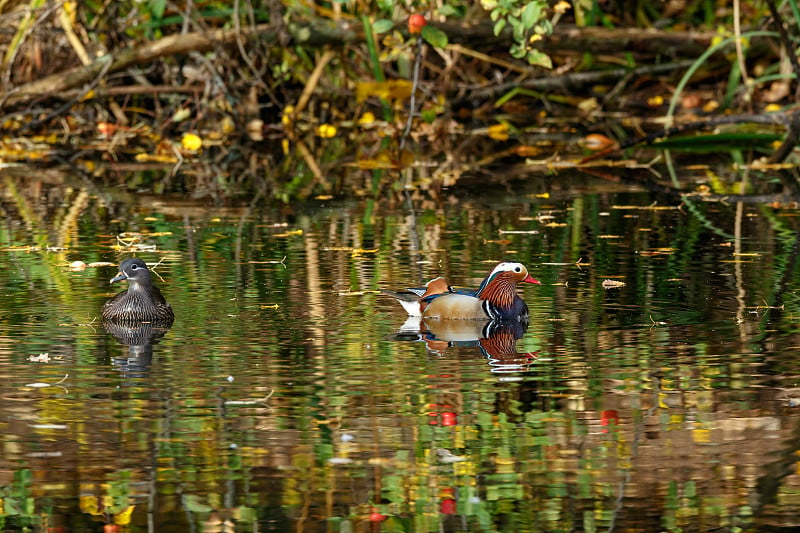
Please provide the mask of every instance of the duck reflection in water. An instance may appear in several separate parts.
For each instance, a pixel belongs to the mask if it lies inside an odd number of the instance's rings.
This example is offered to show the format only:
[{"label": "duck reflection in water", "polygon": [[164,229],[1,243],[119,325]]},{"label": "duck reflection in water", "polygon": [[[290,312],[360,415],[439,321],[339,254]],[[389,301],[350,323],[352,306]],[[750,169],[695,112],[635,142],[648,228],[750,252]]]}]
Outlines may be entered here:
[{"label": "duck reflection in water", "polygon": [[159,289],[152,284],[150,271],[142,260],[137,258],[130,258],[122,261],[118,274],[109,282],[128,281],[128,288],[105,303],[102,309],[103,328],[119,342],[128,347],[128,358],[114,361],[126,371],[134,374],[148,371],[152,359],[153,347],[173,325],[174,315],[171,307],[166,301]]},{"label": "duck reflection in water", "polygon": [[516,341],[522,338],[528,327],[527,321],[457,321],[427,320],[410,317],[397,333],[391,338],[401,341],[423,341],[430,352],[437,355],[442,355],[450,348],[475,346],[486,358],[493,373],[523,372],[529,370],[532,364],[537,360],[539,352],[517,352]]}]

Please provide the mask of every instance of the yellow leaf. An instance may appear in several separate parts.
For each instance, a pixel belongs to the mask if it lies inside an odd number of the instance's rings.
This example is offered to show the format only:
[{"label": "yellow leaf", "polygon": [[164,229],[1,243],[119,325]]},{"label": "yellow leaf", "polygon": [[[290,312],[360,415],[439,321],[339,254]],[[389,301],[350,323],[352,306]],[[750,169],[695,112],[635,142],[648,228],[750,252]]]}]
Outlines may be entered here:
[{"label": "yellow leaf", "polygon": [[706,429],[702,429],[698,428],[692,430],[692,437],[694,442],[699,443],[708,443],[712,442],[711,439],[711,434],[710,430]]},{"label": "yellow leaf", "polygon": [[357,103],[361,103],[369,97],[377,97],[384,100],[395,100],[403,102],[409,99],[411,94],[412,83],[408,80],[392,80],[384,82],[361,82],[357,84],[356,91],[356,97]]},{"label": "yellow leaf", "polygon": [[385,169],[395,168],[396,166],[391,160],[384,158],[380,157],[373,159],[360,159],[353,165],[363,170]]},{"label": "yellow leaf", "polygon": [[296,229],[298,230],[290,230],[284,233],[279,233],[273,234],[273,237],[286,237],[298,235],[302,235],[304,230],[300,229]]},{"label": "yellow leaf", "polygon": [[377,253],[379,250],[379,248],[370,249],[354,248],[351,252],[351,256],[355,257],[359,256],[363,254],[373,253]]},{"label": "yellow leaf", "polygon": [[191,109],[187,108],[180,108],[173,114],[172,118],[173,122],[182,122],[186,120],[191,117]]},{"label": "yellow leaf", "polygon": [[337,131],[335,126],[325,123],[318,126],[317,131],[317,136],[324,138],[331,138],[335,136]]},{"label": "yellow leaf", "polygon": [[293,121],[294,109],[294,105],[288,105],[283,109],[282,120],[282,124],[285,126],[290,126]]},{"label": "yellow leaf", "polygon": [[129,524],[131,519],[131,515],[136,505],[132,505],[123,511],[114,515],[114,523],[118,525],[125,525]]},{"label": "yellow leaf", "polygon": [[221,127],[221,131],[226,134],[232,133],[237,129],[231,117],[226,115],[222,121]]},{"label": "yellow leaf", "polygon": [[375,117],[373,113],[371,112],[365,112],[359,119],[357,123],[358,125],[362,126],[369,125],[375,122]]},{"label": "yellow leaf", "polygon": [[582,100],[578,103],[578,108],[582,111],[587,112],[587,113],[595,110],[599,108],[600,106],[596,98],[593,97]]},{"label": "yellow leaf", "polygon": [[74,23],[76,16],[77,7],[76,6],[77,2],[71,0],[63,3],[64,11],[68,14],[70,21]]},{"label": "yellow leaf", "polygon": [[493,139],[501,141],[506,141],[509,137],[508,130],[508,126],[502,123],[489,126],[488,131],[488,136]]},{"label": "yellow leaf", "polygon": [[521,157],[531,157],[537,155],[541,153],[541,149],[537,147],[528,145],[521,145],[513,148],[513,152],[517,155]]},{"label": "yellow leaf", "polygon": [[569,3],[564,0],[560,0],[553,8],[554,13],[562,14],[567,11],[571,7]]},{"label": "yellow leaf", "polygon": [[97,497],[93,495],[85,495],[79,497],[79,506],[82,512],[93,515],[99,515],[103,512],[99,509]]},{"label": "yellow leaf", "polygon": [[190,133],[185,133],[181,141],[182,147],[187,150],[194,151],[200,150],[202,147],[202,139],[198,135]]},{"label": "yellow leaf", "polygon": [[[385,169],[397,167],[396,154],[384,151],[377,153],[374,159],[360,159],[352,165],[362,169],[368,169],[366,170],[383,168]],[[405,161],[405,151],[401,156],[401,160]]]},{"label": "yellow leaf", "polygon": [[142,163],[146,162],[161,163],[169,164],[177,162],[177,158],[172,156],[164,155],[157,155],[144,153],[140,153],[135,156],[135,160]]}]

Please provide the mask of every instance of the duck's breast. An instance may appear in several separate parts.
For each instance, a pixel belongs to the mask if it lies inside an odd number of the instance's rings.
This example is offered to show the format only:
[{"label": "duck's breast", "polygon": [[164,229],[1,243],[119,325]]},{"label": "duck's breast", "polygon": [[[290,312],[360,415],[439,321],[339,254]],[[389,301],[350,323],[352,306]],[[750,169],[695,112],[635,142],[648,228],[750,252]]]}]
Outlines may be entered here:
[{"label": "duck's breast", "polygon": [[452,319],[463,320],[486,319],[488,318],[483,309],[482,301],[472,296],[454,293],[449,293],[432,299],[425,309],[423,315],[426,318]]}]

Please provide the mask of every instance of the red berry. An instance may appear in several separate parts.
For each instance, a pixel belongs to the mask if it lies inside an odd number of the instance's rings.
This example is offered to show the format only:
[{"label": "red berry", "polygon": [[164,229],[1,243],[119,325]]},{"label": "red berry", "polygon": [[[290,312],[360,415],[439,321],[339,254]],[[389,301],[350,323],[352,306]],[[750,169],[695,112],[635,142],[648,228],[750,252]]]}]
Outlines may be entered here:
[{"label": "red berry", "polygon": [[456,513],[456,500],[448,498],[441,501],[440,506],[440,513],[443,514],[451,515]]},{"label": "red berry", "polygon": [[409,33],[414,34],[419,34],[427,23],[423,15],[417,14],[412,14],[408,19],[408,25]]},{"label": "red berry", "polygon": [[441,413],[442,425],[445,426],[453,426],[457,424],[457,417],[455,413],[449,411]]}]

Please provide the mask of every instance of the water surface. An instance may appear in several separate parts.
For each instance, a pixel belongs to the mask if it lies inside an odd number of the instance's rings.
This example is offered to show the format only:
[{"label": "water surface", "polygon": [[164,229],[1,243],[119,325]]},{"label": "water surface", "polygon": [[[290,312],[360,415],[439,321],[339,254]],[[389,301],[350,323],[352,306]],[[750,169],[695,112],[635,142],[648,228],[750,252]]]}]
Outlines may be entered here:
[{"label": "water surface", "polygon": [[[224,208],[167,198],[119,202],[85,193],[26,183],[2,198],[6,222],[0,230],[0,363],[1,487],[5,528],[61,527],[63,531],[96,531],[105,523],[129,524],[130,531],[221,530],[226,520],[242,531],[614,531],[778,529],[792,525],[800,504],[794,458],[798,450],[797,323],[798,213],[797,209],[693,200],[563,175],[494,191],[448,195],[446,202],[420,193],[411,202],[322,200],[301,206]],[[476,286],[500,259],[523,262],[543,284],[519,289],[532,311],[527,331],[500,330],[488,338],[480,326],[420,333],[403,329],[403,309],[378,289],[417,286],[440,274],[460,286]],[[117,267],[68,268],[72,261],[117,263],[133,254],[157,266],[158,283],[177,314],[173,327],[160,338],[133,347],[103,329],[98,317],[103,302],[121,288],[107,284]]]}]

